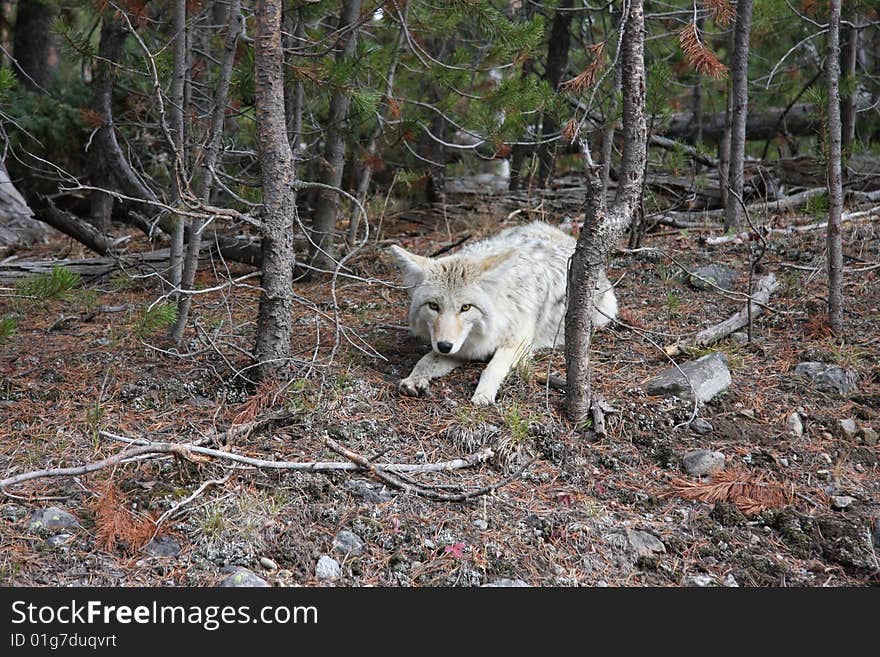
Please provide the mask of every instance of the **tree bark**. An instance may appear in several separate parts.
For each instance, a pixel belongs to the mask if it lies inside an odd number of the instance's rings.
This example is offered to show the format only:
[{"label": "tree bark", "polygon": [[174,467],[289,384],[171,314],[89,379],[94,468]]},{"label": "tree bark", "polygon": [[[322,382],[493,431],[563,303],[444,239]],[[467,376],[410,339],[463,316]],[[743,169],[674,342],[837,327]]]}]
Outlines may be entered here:
[{"label": "tree bark", "polygon": [[258,378],[263,379],[276,374],[283,375],[289,367],[290,341],[292,332],[291,315],[293,304],[292,276],[294,260],[292,218],[296,209],[292,186],[294,179],[294,163],[287,135],[284,106],[283,52],[281,42],[282,0],[257,0],[255,8],[255,97],[258,147],[260,157],[264,212],[261,226],[262,248],[262,291],[259,310],[255,351]]},{"label": "tree bark", "polygon": [[590,412],[592,403],[590,380],[589,354],[592,326],[593,298],[599,271],[605,266],[608,256],[626,230],[639,203],[647,152],[647,129],[645,116],[644,15],[642,0],[631,0],[624,27],[621,56],[623,100],[622,106],[623,142],[620,182],[621,190],[610,209],[605,211],[606,198],[602,192],[601,168],[587,157],[586,168],[588,183],[584,226],[579,236],[568,272],[568,304],[565,321],[565,357],[567,374],[565,412],[569,420],[576,424],[583,422]]},{"label": "tree bark", "polygon": [[[184,115],[185,91],[187,72],[187,13],[186,0],[174,0],[172,28],[173,34],[173,68],[170,92],[170,129],[173,140],[173,146],[176,151],[173,155],[172,186],[175,203],[180,202],[185,184],[183,166],[185,159],[185,128]],[[175,223],[172,235],[168,279],[171,285],[176,287],[180,285],[182,277],[185,219],[180,216],[174,216]]]},{"label": "tree bark", "polygon": [[[198,194],[203,203],[209,204],[214,180],[214,169],[218,159],[224,128],[228,97],[238,39],[242,29],[241,0],[230,0],[225,45],[218,84],[215,93],[210,130],[202,162],[202,169],[198,185]],[[180,287],[184,290],[192,289],[199,262],[199,255],[201,248],[201,235],[205,221],[196,217],[192,222],[183,269]],[[192,301],[192,295],[182,294],[178,302],[178,318],[171,332],[171,339],[180,344],[188,318]]]},{"label": "tree bark", "polygon": [[[338,88],[332,94],[327,126],[325,132],[325,144],[323,168],[321,179],[323,184],[338,188],[342,182],[345,153],[345,141],[349,128],[347,121],[351,97],[350,89]],[[332,272],[336,265],[335,230],[339,206],[339,196],[336,192],[324,189],[319,192],[318,203],[312,223],[310,263],[313,267],[326,271]],[[336,64],[340,65],[354,55],[357,44],[357,28],[350,27],[359,19],[362,0],[344,0],[338,23],[340,47],[336,55]]]},{"label": "tree bark", "polygon": [[856,70],[859,36],[859,30],[850,26],[846,31],[847,35],[845,45],[842,51],[842,61],[841,66],[845,84],[845,93],[841,100],[841,128],[842,150],[847,151],[855,138],[856,116],[855,88],[856,78]]},{"label": "tree bark", "polygon": [[13,69],[19,81],[25,88],[36,91],[45,89],[55,68],[52,64],[53,37],[51,28],[55,18],[56,10],[54,3],[41,0],[19,0],[17,8],[17,17],[14,31],[13,54]]},{"label": "tree bark", "polygon": [[828,183],[829,213],[827,240],[829,292],[828,297],[829,322],[832,329],[838,336],[842,335],[844,326],[843,271],[841,222],[843,199],[841,161],[842,151],[840,99],[839,87],[840,69],[840,40],[841,0],[831,0],[827,42],[826,75],[827,102]]},{"label": "tree bark", "polygon": [[[752,8],[752,0],[739,0],[737,6],[731,72],[732,81],[731,85],[732,103],[730,157],[727,185],[734,195],[742,198],[743,184],[743,166],[745,154],[748,107],[748,63]],[[742,213],[739,203],[727,201],[724,229],[739,227],[742,221]]]},{"label": "tree bark", "polygon": [[[575,12],[569,11],[573,6],[573,0],[562,0],[555,12],[548,44],[547,60],[544,78],[552,89],[557,90],[568,64],[571,38],[571,24]],[[539,165],[539,180],[541,186],[547,186],[552,177],[556,152],[556,141],[541,143],[537,150]],[[559,130],[552,116],[545,113],[542,118],[542,136],[544,141]]]}]

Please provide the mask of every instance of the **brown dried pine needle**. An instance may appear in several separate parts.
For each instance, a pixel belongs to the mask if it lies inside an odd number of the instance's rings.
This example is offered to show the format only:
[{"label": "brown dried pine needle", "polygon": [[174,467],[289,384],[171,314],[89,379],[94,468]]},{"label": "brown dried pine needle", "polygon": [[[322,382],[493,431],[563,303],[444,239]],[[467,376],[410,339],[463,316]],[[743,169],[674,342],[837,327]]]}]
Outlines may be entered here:
[{"label": "brown dried pine needle", "polygon": [[595,84],[600,74],[604,69],[606,65],[606,60],[604,56],[605,41],[597,43],[586,47],[586,49],[592,54],[592,59],[583,72],[577,76],[566,81],[560,84],[560,90],[567,93],[571,93],[580,94]]},{"label": "brown dried pine needle", "polygon": [[696,24],[690,23],[679,32],[680,45],[690,65],[698,72],[716,79],[721,79],[726,77],[728,70],[707,47],[701,42]]},{"label": "brown dried pine needle", "polygon": [[117,545],[121,545],[130,553],[139,550],[150,541],[155,532],[155,524],[149,519],[135,514],[129,509],[130,501],[112,480],[108,480],[94,489],[95,497],[89,505],[95,515],[96,545],[109,552],[114,551]]},{"label": "brown dried pine needle", "polygon": [[726,0],[702,0],[702,3],[711,14],[716,24],[723,26],[729,25],[735,17],[736,13],[732,5]]},{"label": "brown dried pine needle", "polygon": [[712,474],[712,480],[704,482],[677,478],[670,481],[672,489],[663,496],[676,495],[684,499],[710,503],[723,502],[733,503],[744,515],[753,516],[767,509],[780,508],[792,503],[795,496],[793,486],[771,480],[763,475],[740,470],[731,470]]}]

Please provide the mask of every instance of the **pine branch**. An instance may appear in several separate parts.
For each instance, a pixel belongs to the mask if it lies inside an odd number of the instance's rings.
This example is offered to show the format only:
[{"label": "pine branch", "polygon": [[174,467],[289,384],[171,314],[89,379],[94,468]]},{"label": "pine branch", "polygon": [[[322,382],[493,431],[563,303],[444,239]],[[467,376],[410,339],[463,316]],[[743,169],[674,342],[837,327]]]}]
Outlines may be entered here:
[{"label": "pine branch", "polygon": [[722,79],[727,76],[728,69],[717,58],[699,38],[699,32],[696,23],[690,23],[679,32],[680,45],[689,63],[697,72],[715,79]]}]

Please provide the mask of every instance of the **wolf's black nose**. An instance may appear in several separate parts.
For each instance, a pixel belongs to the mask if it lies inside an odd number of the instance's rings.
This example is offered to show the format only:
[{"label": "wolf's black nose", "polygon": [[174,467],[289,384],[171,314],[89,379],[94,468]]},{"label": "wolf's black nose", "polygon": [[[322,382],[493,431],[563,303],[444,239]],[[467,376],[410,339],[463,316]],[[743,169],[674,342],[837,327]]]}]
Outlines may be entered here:
[{"label": "wolf's black nose", "polygon": [[444,354],[447,354],[452,350],[453,344],[449,342],[437,342],[437,350]]}]

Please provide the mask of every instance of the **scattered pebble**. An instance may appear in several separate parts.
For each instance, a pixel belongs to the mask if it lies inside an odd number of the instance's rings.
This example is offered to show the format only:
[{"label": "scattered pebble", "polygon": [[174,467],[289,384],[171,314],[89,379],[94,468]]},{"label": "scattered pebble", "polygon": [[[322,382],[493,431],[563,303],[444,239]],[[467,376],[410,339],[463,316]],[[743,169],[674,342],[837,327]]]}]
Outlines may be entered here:
[{"label": "scattered pebble", "polygon": [[520,579],[516,579],[502,578],[503,579],[498,579],[481,586],[483,587],[531,587],[528,583]]},{"label": "scattered pebble", "polygon": [[721,452],[700,449],[689,452],[685,455],[682,462],[684,469],[689,475],[697,477],[704,476],[723,469],[725,464],[726,458]]},{"label": "scattered pebble", "polygon": [[79,523],[75,516],[57,507],[50,507],[43,510],[35,510],[28,522],[29,529],[36,531],[56,531],[73,530],[79,528]]},{"label": "scattered pebble", "polygon": [[802,420],[800,416],[797,412],[792,412],[787,419],[787,428],[790,435],[798,438],[802,437],[804,433],[804,429]]},{"label": "scattered pebble", "polygon": [[144,552],[148,555],[154,557],[175,557],[181,552],[181,547],[178,541],[174,538],[170,536],[161,536],[153,539],[144,547]]},{"label": "scattered pebble", "polygon": [[738,588],[739,584],[738,583],[732,574],[727,574],[723,582],[723,586],[730,588]]},{"label": "scattered pebble", "polygon": [[800,362],[794,369],[794,374],[808,378],[815,384],[817,388],[842,395],[845,395],[855,389],[855,374],[851,371],[838,366],[820,362]]},{"label": "scattered pebble", "polygon": [[872,428],[867,426],[863,426],[860,430],[860,434],[864,444],[868,446],[876,446],[878,443],[878,432]]},{"label": "scattered pebble", "polygon": [[831,497],[831,505],[833,509],[839,510],[843,510],[851,506],[857,500],[851,496],[845,495],[836,495]]},{"label": "scattered pebble", "polygon": [[712,424],[706,420],[702,418],[695,418],[689,425],[690,429],[699,435],[704,435],[708,434],[712,432],[714,428]]},{"label": "scattered pebble", "polygon": [[488,522],[483,519],[478,519],[473,521],[473,526],[482,531],[488,530]]},{"label": "scattered pebble", "polygon": [[705,403],[728,388],[731,383],[731,376],[727,364],[727,356],[721,352],[714,352],[695,360],[684,363],[677,367],[670,367],[646,383],[644,389],[649,396],[661,395],[665,397],[675,396],[685,400],[695,399]]},{"label": "scattered pebble", "polygon": [[260,557],[259,560],[261,566],[270,571],[274,571],[278,569],[278,565],[275,561],[269,558],[265,557]]},{"label": "scattered pebble", "polygon": [[56,548],[61,546],[67,543],[71,539],[73,535],[68,533],[61,533],[59,534],[53,535],[46,538],[46,543],[51,547]]},{"label": "scattered pebble", "polygon": [[840,437],[848,439],[851,439],[855,437],[858,431],[858,427],[854,419],[849,418],[839,420],[837,427]]},{"label": "scattered pebble", "polygon": [[650,557],[659,554],[666,554],[666,548],[660,539],[650,533],[638,530],[626,529],[626,537],[635,552],[637,557]]},{"label": "scattered pebble", "polygon": [[708,575],[704,575],[696,575],[691,578],[688,583],[689,586],[705,588],[715,586],[717,583],[714,577]]},{"label": "scattered pebble", "polygon": [[359,556],[365,551],[365,544],[362,538],[356,534],[348,530],[342,530],[337,533],[332,542],[332,547],[333,551],[344,556]]},{"label": "scattered pebble", "polygon": [[328,555],[321,556],[316,565],[315,574],[318,579],[323,580],[338,580],[342,575],[342,570],[340,564],[334,559]]},{"label": "scattered pebble", "polygon": [[242,588],[251,587],[269,587],[268,582],[255,574],[247,568],[239,567],[224,568],[224,571],[232,571],[219,584],[220,587]]}]

